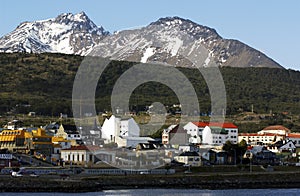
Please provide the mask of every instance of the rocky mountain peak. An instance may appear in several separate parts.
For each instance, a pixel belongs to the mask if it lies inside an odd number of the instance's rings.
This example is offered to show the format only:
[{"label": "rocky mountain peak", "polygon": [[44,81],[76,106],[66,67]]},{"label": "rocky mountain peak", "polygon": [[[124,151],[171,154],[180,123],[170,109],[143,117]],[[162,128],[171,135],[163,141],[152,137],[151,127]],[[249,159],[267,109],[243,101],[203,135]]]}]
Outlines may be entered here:
[{"label": "rocky mountain peak", "polygon": [[83,55],[92,55],[104,57],[109,57],[116,60],[123,60],[139,62],[162,62],[170,65],[177,66],[191,67],[196,66],[194,60],[197,61],[196,65],[206,67],[213,65],[239,67],[281,67],[280,65],[262,53],[236,40],[224,39],[212,28],[198,24],[188,19],[184,19],[176,16],[161,18],[145,27],[137,29],[120,31],[111,35],[101,27],[97,27],[94,23],[83,11],[77,14],[65,13],[60,15],[55,18],[46,20],[22,23],[12,32],[0,38],[0,52],[30,52],[37,53],[48,52],[72,54]]}]

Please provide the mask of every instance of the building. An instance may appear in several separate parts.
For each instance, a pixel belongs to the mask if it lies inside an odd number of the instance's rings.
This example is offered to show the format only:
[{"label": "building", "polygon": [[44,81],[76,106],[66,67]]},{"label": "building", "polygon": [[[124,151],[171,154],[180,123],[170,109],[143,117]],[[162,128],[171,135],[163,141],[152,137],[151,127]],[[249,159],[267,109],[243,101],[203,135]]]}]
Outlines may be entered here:
[{"label": "building", "polygon": [[71,145],[78,145],[82,144],[82,139],[81,135],[77,129],[76,125],[63,125],[61,124],[55,135],[57,137],[62,137],[63,139],[73,141],[73,144]]},{"label": "building", "polygon": [[265,147],[261,146],[254,146],[252,147],[246,151],[243,157],[244,158],[249,158],[251,162],[251,163],[256,164],[271,164],[271,165],[275,164],[279,162],[278,158],[277,158],[275,153],[271,151],[266,149]]},{"label": "building", "polygon": [[275,143],[267,146],[267,150],[269,150],[275,153],[289,152],[291,153],[295,152],[296,148],[295,144],[291,141],[278,141]]},{"label": "building", "polygon": [[291,141],[294,143],[297,148],[299,148],[300,146],[300,133],[288,133],[288,136],[287,134],[286,140]]},{"label": "building", "polygon": [[53,151],[53,149],[52,136],[47,135],[45,130],[40,128],[36,129],[38,130],[32,130],[32,144],[31,148],[32,154],[37,154],[35,153],[41,154],[45,157],[50,157]]},{"label": "building", "polygon": [[0,146],[1,150],[7,150],[11,152],[29,153],[31,148],[32,148],[32,144],[31,140],[32,136],[31,133],[30,133],[25,130],[14,130],[8,129],[10,130],[3,130],[0,134]]},{"label": "building", "polygon": [[162,143],[165,144],[178,145],[183,144],[187,144],[188,142],[188,136],[186,130],[185,130],[181,127],[178,125],[172,125],[165,129],[163,130],[162,137]]},{"label": "building", "polygon": [[245,140],[248,144],[255,145],[267,145],[278,142],[279,141],[285,140],[286,136],[284,135],[272,133],[240,133],[238,137],[239,142],[243,140]]},{"label": "building", "polygon": [[[269,126],[260,131],[256,133],[240,133],[238,137],[238,141],[241,142],[239,141],[245,140],[248,144],[255,145],[269,145],[277,142],[280,141],[286,140],[286,138],[290,135],[291,138],[296,135],[290,133],[290,130],[283,126],[279,125],[274,125],[276,126]],[[297,143],[299,141],[295,139],[294,139]],[[300,141],[300,136],[299,139]]]},{"label": "building", "polygon": [[201,156],[196,152],[184,152],[179,155],[174,157],[174,160],[178,162],[183,163],[187,165],[194,166],[201,166],[202,164],[201,160]]},{"label": "building", "polygon": [[88,146],[82,145],[80,146],[72,146],[71,148],[65,149],[61,149],[61,159],[67,164],[73,165],[77,165],[90,166],[94,164],[96,160],[94,155],[95,153],[95,151],[100,150],[100,148],[96,146]]},{"label": "building", "polygon": [[130,147],[135,148],[138,143],[146,143],[149,141],[154,141],[152,138],[148,137],[140,137],[140,129],[138,125],[133,118],[125,118],[123,119],[119,117],[112,115],[109,119],[105,119],[101,130],[102,134],[102,139],[104,139],[104,143],[107,144],[112,143],[116,143],[118,147]]},{"label": "building", "polygon": [[238,127],[232,123],[207,122],[189,122],[183,127],[187,132],[189,136],[189,143],[198,144],[200,139],[201,144],[218,145],[222,145],[226,143],[226,141],[229,141],[234,144],[237,144],[238,140]]},{"label": "building", "polygon": [[15,120],[8,122],[8,124],[4,126],[5,129],[12,130],[19,130],[23,129],[22,124],[23,126],[23,122],[19,120]]},{"label": "building", "polygon": [[151,140],[151,142],[156,141],[153,138],[149,137],[123,137],[120,136],[116,137],[116,139],[115,143],[116,143],[118,147],[127,147],[127,148],[129,147],[134,148],[140,143],[149,143]]},{"label": "building", "polygon": [[105,139],[105,143],[116,143],[116,138],[119,137],[125,138],[126,137],[139,137],[140,133],[140,131],[139,127],[132,117],[130,118],[122,119],[113,115],[108,119],[105,119],[105,120],[102,127],[102,138]]},{"label": "building", "polygon": [[287,135],[287,134],[292,132],[287,128],[281,125],[275,125],[273,126],[269,126],[258,132],[258,134],[262,134],[269,133],[280,135]]}]

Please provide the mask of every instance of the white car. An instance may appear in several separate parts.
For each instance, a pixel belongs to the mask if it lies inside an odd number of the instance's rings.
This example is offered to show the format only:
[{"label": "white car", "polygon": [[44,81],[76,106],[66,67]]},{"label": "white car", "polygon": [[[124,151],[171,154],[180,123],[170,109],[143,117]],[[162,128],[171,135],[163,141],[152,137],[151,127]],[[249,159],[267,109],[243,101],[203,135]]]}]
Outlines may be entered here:
[{"label": "white car", "polygon": [[20,173],[14,171],[11,173],[12,177],[20,177],[24,176]]}]

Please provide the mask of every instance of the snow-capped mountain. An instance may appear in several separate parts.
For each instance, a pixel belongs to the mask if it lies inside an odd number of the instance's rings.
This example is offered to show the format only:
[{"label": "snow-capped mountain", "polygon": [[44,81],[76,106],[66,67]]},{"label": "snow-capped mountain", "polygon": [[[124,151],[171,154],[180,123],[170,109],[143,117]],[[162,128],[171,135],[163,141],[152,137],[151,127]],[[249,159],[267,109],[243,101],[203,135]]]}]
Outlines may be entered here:
[{"label": "snow-capped mountain", "polygon": [[188,20],[177,17],[162,18],[157,21],[152,23],[145,27],[138,29],[121,31],[105,38],[97,45],[90,54],[105,57],[110,57],[117,60],[123,60],[141,62],[156,62],[168,64],[176,66],[193,67],[225,66],[242,67],[281,67],[280,65],[262,53],[236,40],[223,39],[214,29],[200,25]]},{"label": "snow-capped mountain", "polygon": [[0,52],[31,52],[36,53],[49,52],[107,57],[117,60],[123,60],[139,62],[157,62],[177,66],[192,67],[196,66],[200,67],[219,66],[246,67],[266,67],[281,68],[281,66],[270,58],[258,51],[237,40],[230,40],[222,38],[214,29],[197,24],[189,20],[176,17],[172,17],[162,18],[155,22],[151,23],[147,26],[139,29],[127,30],[117,32],[111,35],[101,27],[97,27],[83,12],[75,15],[71,14],[64,14],[60,15],[56,18],[42,21],[30,22],[25,22],[21,24],[13,31],[0,39]]},{"label": "snow-capped mountain", "polygon": [[13,31],[0,39],[0,52],[26,52],[39,53],[48,52],[86,55],[104,36],[108,34],[102,27],[97,27],[88,17],[84,12],[74,15],[70,13],[66,14],[62,14],[55,18],[46,20],[31,22],[23,22]]}]

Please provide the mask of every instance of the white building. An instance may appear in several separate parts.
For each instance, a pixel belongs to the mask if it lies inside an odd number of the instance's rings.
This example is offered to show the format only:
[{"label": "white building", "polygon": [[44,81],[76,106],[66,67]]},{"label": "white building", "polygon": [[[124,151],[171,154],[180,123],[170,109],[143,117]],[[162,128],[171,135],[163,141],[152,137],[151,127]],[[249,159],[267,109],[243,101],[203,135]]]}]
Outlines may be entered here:
[{"label": "white building", "polygon": [[111,143],[116,141],[116,137],[120,135],[120,123],[121,119],[116,117],[113,114],[109,119],[105,119],[105,120],[102,127],[102,138],[105,139],[105,143]]},{"label": "white building", "polygon": [[190,135],[189,139],[189,143],[199,143],[211,145],[222,145],[226,143],[226,141],[229,141],[234,144],[237,144],[238,140],[238,127],[235,125],[231,123],[206,122],[188,122],[183,128],[188,132],[186,133]]},{"label": "white building", "polygon": [[133,118],[128,118],[130,119],[121,119],[120,126],[120,136],[124,137],[128,136],[126,137],[138,137],[140,135],[140,131],[139,127]]},{"label": "white building", "polygon": [[95,157],[94,155],[96,150],[98,150],[101,148],[94,146],[88,146],[90,147],[84,146],[72,146],[71,148],[65,149],[61,149],[61,158],[65,163],[75,165],[73,164],[82,165],[92,165],[95,161]]},{"label": "white building", "polygon": [[258,134],[262,134],[269,133],[280,135],[286,135],[291,132],[289,129],[281,125],[275,125],[273,126],[269,126],[258,132]]},{"label": "white building", "polygon": [[148,143],[150,141],[154,141],[154,139],[149,137],[122,137],[118,136],[120,137],[116,137],[116,142],[114,143],[117,143],[118,147],[130,147],[134,148],[140,143]]},{"label": "white building", "polygon": [[300,147],[300,133],[289,133],[286,138],[288,141],[292,141],[295,145],[296,147]]},{"label": "white building", "polygon": [[201,156],[196,152],[184,152],[179,155],[174,157],[174,161],[175,160],[178,162],[183,163],[187,165],[194,166],[201,166],[202,164],[201,160]]},{"label": "white building", "polygon": [[117,140],[115,139],[118,137],[138,137],[140,133],[140,129],[136,122],[135,122],[133,118],[123,119],[120,118],[113,115],[108,119],[105,119],[105,120],[102,127],[102,138],[105,139],[105,143],[109,143],[114,142],[116,143]]},{"label": "white building", "polygon": [[102,127],[102,138],[105,139],[104,143],[115,143],[120,147],[135,147],[139,143],[146,143],[149,141],[154,141],[152,138],[148,137],[140,137],[140,129],[138,125],[133,118],[130,118],[122,119],[113,115],[110,118],[105,120]]},{"label": "white building", "polygon": [[[276,126],[269,126],[260,131],[256,133],[240,133],[238,137],[239,142],[243,140],[252,145],[258,145],[256,144],[263,145],[267,145],[275,143],[279,141],[282,141],[286,139],[290,135],[292,139],[295,135],[290,133],[290,130],[283,126],[279,125],[274,125]],[[297,143],[296,139],[295,140]]]}]

